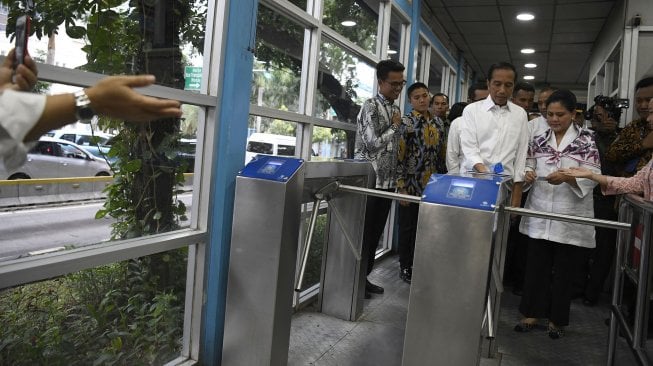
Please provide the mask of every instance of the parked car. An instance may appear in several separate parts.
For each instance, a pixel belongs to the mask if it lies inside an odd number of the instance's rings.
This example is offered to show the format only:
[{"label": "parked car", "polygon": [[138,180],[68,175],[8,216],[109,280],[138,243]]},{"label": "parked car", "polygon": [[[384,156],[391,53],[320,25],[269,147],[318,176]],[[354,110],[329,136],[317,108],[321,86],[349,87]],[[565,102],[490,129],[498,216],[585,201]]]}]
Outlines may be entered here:
[{"label": "parked car", "polygon": [[82,146],[95,145],[94,141],[96,141],[98,145],[110,145],[110,139],[114,136],[105,132],[97,131],[93,132],[86,130],[62,129],[60,130],[53,130],[48,132],[44,136],[58,139],[67,140]]},{"label": "parked car", "polygon": [[288,136],[265,133],[254,133],[247,139],[245,164],[249,163],[257,154],[273,155],[294,156],[295,154],[296,140],[296,136]]},{"label": "parked car", "polygon": [[88,152],[81,146],[66,140],[42,137],[28,153],[26,163],[20,167],[11,171],[7,171],[4,167],[0,167],[0,179],[6,180],[17,179],[44,178],[79,177],[90,176],[111,176],[111,170],[107,162],[94,156]]}]

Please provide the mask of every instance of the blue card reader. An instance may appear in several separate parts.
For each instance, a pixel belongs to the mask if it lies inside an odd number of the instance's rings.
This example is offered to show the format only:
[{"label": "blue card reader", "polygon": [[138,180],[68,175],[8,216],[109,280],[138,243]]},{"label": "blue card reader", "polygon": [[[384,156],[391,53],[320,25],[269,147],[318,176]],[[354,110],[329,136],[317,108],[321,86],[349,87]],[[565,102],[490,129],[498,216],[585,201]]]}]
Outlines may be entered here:
[{"label": "blue card reader", "polygon": [[507,178],[504,176],[471,174],[463,173],[465,174],[453,175],[436,174],[432,175],[424,190],[422,197],[422,201],[432,203],[491,211],[495,210],[499,198],[500,190],[500,186]]},{"label": "blue card reader", "polygon": [[276,181],[281,182],[286,182],[300,168],[304,161],[303,159],[296,158],[292,157],[263,155],[259,154],[251,161],[239,172],[238,176]]}]

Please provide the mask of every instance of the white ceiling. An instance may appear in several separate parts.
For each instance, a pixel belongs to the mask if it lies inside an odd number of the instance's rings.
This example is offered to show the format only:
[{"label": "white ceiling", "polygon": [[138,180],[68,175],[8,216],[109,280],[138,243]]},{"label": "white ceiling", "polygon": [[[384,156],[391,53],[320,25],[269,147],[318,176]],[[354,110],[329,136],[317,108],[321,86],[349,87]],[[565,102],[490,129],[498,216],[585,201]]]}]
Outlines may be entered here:
[{"label": "white ceiling", "polygon": [[[421,0],[422,15],[440,38],[448,40],[447,48],[460,50],[465,58],[476,73],[478,79],[484,79],[491,64],[502,61],[508,61],[516,66],[520,80],[524,74],[536,76],[531,82],[538,88],[547,85],[572,89],[587,89],[589,59],[592,46],[615,4],[615,0]],[[535,15],[535,20],[528,22],[520,22],[515,17],[520,12],[528,12]],[[519,53],[522,48],[534,48],[537,52],[528,55]],[[539,66],[534,69],[524,69],[524,64],[529,62],[535,63]]]}]

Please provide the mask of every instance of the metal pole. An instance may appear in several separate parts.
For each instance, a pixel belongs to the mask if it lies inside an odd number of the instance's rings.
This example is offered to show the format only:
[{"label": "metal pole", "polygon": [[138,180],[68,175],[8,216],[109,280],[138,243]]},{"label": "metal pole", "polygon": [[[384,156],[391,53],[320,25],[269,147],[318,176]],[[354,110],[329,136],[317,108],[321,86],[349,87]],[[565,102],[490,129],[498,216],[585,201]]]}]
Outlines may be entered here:
[{"label": "metal pole", "polygon": [[322,201],[320,198],[316,198],[313,205],[313,209],[310,220],[309,225],[303,247],[304,250],[300,268],[299,276],[295,288],[296,291],[301,291],[310,248],[312,240],[314,230],[317,219],[319,212],[319,207]]},{"label": "metal pole", "polygon": [[578,216],[560,214],[537,211],[522,208],[510,207],[504,207],[501,208],[507,212],[524,216],[536,217],[541,218],[574,223],[596,226],[620,230],[631,230],[631,224],[607,220]]},{"label": "metal pole", "polygon": [[394,200],[404,201],[416,203],[421,203],[421,198],[417,196],[408,195],[396,193],[377,190],[375,189],[363,188],[355,186],[340,184],[338,184],[338,189],[345,192],[356,193],[384,198]]}]

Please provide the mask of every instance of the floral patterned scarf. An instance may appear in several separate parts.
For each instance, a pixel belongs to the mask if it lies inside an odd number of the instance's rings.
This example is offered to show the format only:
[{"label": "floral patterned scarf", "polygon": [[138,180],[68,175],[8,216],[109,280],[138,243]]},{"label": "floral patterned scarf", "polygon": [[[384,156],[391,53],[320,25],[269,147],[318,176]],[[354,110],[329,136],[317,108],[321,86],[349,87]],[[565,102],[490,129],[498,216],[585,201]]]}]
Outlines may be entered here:
[{"label": "floral patterned scarf", "polygon": [[559,169],[561,166],[561,158],[564,157],[577,161],[582,164],[585,164],[599,168],[601,167],[598,149],[594,141],[594,133],[586,129],[580,129],[575,139],[566,147],[562,151],[558,151],[549,144],[550,139],[553,132],[550,128],[547,131],[540,135],[534,137],[529,144],[528,158],[548,158],[546,161],[547,164],[555,164]]}]

